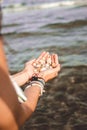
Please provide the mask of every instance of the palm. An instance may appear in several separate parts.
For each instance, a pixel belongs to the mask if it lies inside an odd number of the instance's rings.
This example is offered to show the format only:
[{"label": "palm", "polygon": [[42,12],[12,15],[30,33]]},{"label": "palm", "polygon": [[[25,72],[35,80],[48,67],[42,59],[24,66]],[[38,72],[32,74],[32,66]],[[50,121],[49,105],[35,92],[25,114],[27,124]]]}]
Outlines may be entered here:
[{"label": "palm", "polygon": [[25,65],[25,69],[24,69],[27,73],[29,77],[29,79],[33,76],[34,72],[34,68],[33,63],[35,60],[36,59],[32,60],[26,63]]},{"label": "palm", "polygon": [[58,74],[59,69],[60,71],[60,64],[58,62],[58,56],[55,54],[50,55],[48,52],[43,52],[39,57],[36,61],[35,59],[35,63],[34,61],[33,64],[36,70],[36,74],[39,75],[37,76],[42,78],[46,81],[47,81],[57,76]]}]

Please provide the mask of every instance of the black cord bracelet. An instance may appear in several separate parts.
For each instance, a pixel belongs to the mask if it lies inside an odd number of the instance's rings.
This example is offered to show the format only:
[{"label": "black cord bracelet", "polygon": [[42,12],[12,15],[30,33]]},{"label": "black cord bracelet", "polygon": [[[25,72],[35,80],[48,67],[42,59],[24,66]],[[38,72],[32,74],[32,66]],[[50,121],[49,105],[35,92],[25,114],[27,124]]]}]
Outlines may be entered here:
[{"label": "black cord bracelet", "polygon": [[31,79],[31,81],[38,81],[42,83],[43,85],[44,86],[45,86],[45,82],[44,79],[43,79],[39,77],[33,76]]}]

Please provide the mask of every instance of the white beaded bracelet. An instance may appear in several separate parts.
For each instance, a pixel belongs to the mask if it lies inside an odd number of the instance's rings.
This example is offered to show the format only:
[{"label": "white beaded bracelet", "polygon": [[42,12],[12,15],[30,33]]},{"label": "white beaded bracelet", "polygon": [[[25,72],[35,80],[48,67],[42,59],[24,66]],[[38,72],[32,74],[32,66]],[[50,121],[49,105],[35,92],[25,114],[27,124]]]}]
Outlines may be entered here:
[{"label": "white beaded bracelet", "polygon": [[45,93],[44,86],[40,81],[31,81],[27,87],[25,89],[35,86],[41,87],[39,88],[41,89],[40,96],[43,95],[44,91]]}]

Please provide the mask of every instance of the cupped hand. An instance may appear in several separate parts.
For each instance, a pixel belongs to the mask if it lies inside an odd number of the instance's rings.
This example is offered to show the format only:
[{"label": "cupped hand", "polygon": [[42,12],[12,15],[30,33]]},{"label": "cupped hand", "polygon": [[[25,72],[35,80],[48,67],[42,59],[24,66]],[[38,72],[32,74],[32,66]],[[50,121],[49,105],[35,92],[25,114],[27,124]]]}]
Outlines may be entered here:
[{"label": "cupped hand", "polygon": [[[42,52],[38,58],[36,59],[31,60],[25,63],[24,70],[23,68],[23,73],[27,74],[26,75],[26,77],[27,79],[25,80],[30,80],[32,77],[33,75],[34,77],[35,73],[35,69],[34,64],[35,64],[40,60],[41,60],[42,57],[47,55],[46,54],[45,52]],[[45,55],[44,56],[44,54],[45,54]]]},{"label": "cupped hand", "polygon": [[23,71],[27,74],[28,80],[31,79],[32,75],[33,77],[34,72],[34,68],[33,64],[35,61],[35,59],[34,59],[32,60],[31,60],[25,63],[25,66]]},{"label": "cupped hand", "polygon": [[43,71],[38,74],[38,78],[39,77],[45,80],[46,83],[47,81],[52,79],[58,76],[58,72],[60,71],[60,64],[58,64],[55,68],[51,68],[47,70]]},{"label": "cupped hand", "polygon": [[[37,73],[37,76],[44,79],[46,83],[49,79],[50,80],[54,78],[58,75],[58,73],[60,70],[60,64],[59,63],[57,54],[51,54],[50,56],[49,52],[43,52],[35,62],[35,64],[38,64],[41,68],[42,66],[42,70],[40,67],[40,69]],[[39,65],[43,63],[43,64],[45,65],[41,66]],[[44,62],[45,60],[45,64]]]},{"label": "cupped hand", "polygon": [[[42,52],[38,58],[30,61],[25,64],[24,72],[25,70],[28,76],[28,79],[31,79],[33,75],[34,76],[37,76],[44,79],[47,83],[48,80],[50,80],[54,78],[58,75],[58,73],[60,70],[60,64],[59,63],[57,54],[51,54],[50,56],[49,52]],[[46,63],[46,67],[45,65]],[[42,66],[42,70],[41,68]]]},{"label": "cupped hand", "polygon": [[51,67],[47,69],[46,70],[39,73],[38,76],[39,77],[43,78],[45,81],[46,83],[49,79],[50,80],[58,76],[58,72],[60,71],[60,64],[59,63],[57,54],[53,54],[49,56],[48,54],[48,57],[46,57],[47,62],[48,61],[50,56],[51,58]]}]

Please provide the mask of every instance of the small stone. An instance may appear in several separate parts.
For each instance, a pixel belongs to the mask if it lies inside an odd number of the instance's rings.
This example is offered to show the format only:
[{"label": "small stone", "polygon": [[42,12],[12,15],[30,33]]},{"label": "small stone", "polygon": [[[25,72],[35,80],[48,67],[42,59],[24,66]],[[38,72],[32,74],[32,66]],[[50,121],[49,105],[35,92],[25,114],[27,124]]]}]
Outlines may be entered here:
[{"label": "small stone", "polygon": [[40,71],[45,71],[47,69],[44,67],[40,69],[42,70]]},{"label": "small stone", "polygon": [[51,64],[51,58],[49,57],[47,61],[48,64]]}]

